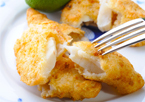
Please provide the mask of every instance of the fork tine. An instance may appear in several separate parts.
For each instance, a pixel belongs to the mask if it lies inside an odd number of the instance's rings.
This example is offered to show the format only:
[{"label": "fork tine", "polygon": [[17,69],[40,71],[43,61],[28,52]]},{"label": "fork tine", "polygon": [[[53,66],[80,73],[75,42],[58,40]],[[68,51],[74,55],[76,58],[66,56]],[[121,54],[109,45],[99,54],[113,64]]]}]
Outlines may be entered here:
[{"label": "fork tine", "polygon": [[135,36],[141,34],[145,32],[145,28],[141,28],[143,29],[140,29],[134,32],[123,37],[114,41],[110,43],[105,46],[104,46],[97,51],[100,51],[106,48],[114,45],[126,40]]},{"label": "fork tine", "polygon": [[123,43],[109,50],[102,54],[103,55],[113,52],[125,47],[136,43],[141,41],[145,40],[145,34],[141,34],[143,35],[140,35],[134,38]]},{"label": "fork tine", "polygon": [[110,35],[112,35],[114,33],[124,29],[127,27],[132,26],[132,25],[140,23],[144,21],[142,18],[137,18],[139,19],[132,20],[125,23],[107,32],[101,36],[91,42],[93,43],[97,42],[109,36]]},{"label": "fork tine", "polygon": [[141,22],[143,23],[140,23],[134,26],[128,28],[124,30],[123,31],[116,34],[111,37],[110,37],[107,39],[96,45],[95,47],[97,47],[101,45],[114,39],[125,34],[132,32],[132,31],[140,28],[145,26],[145,22]]}]

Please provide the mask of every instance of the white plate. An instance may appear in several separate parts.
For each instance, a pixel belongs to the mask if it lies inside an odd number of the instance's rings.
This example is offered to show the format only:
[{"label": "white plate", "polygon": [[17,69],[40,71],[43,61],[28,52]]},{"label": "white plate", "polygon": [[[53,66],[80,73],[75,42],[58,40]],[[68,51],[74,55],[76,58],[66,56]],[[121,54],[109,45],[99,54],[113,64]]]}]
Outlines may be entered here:
[{"label": "white plate", "polygon": [[[11,7],[11,9],[5,7],[5,8],[0,9],[1,10],[5,10],[2,15],[4,16],[0,16],[0,66],[0,102],[37,102],[64,101],[70,101],[68,102],[72,101],[68,99],[64,99],[52,98],[44,99],[40,97],[40,92],[38,91],[36,86],[31,87],[27,85],[20,81],[20,77],[17,72],[16,68],[15,59],[13,48],[16,39],[20,37],[22,33],[27,27],[26,15],[26,11],[28,7],[25,3],[24,0],[18,0],[17,3],[13,3]],[[123,96],[119,96],[111,87],[105,84],[103,84],[102,90],[96,98],[86,99],[82,101],[85,102],[90,102],[97,101],[101,102],[102,101],[121,102],[125,101],[125,102],[129,101],[130,102],[145,102],[145,86],[141,89],[131,94]],[[129,60],[133,65],[136,71],[141,74],[144,78],[145,80],[145,46],[143,47],[134,48],[128,47],[123,49],[119,51],[120,53],[129,59]],[[56,20],[54,21],[59,21],[60,17],[60,12],[56,12],[58,13],[47,14],[49,19]]]}]

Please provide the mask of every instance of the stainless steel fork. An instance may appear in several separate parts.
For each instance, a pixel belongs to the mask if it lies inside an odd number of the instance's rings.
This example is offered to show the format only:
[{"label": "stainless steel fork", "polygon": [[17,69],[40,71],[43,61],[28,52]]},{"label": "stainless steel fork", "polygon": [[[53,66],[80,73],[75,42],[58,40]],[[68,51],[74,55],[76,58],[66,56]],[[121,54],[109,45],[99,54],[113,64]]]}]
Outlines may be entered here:
[{"label": "stainless steel fork", "polygon": [[[145,18],[137,18],[139,19],[132,20],[121,25],[105,33],[93,41],[91,42],[93,43],[101,41],[100,43],[99,43],[95,46],[93,47],[97,47],[103,44],[108,43],[108,42],[113,40],[114,39],[119,38],[117,37],[123,36],[123,37],[120,38],[114,41],[109,43],[110,44],[107,44],[99,49],[98,51],[100,51],[108,47],[112,46],[116,44],[119,44],[118,45],[107,51],[102,54],[103,55],[113,52],[125,47],[136,43],[141,41],[145,40]],[[123,42],[121,41],[125,41],[126,42],[124,42],[120,44],[117,43]],[[126,39],[130,39],[130,40],[129,40]],[[124,40],[128,40],[127,41],[126,41]],[[124,36],[122,35],[126,35]],[[133,38],[131,39],[129,38]],[[127,34],[128,33],[130,34]],[[135,37],[136,36],[138,37]]]}]

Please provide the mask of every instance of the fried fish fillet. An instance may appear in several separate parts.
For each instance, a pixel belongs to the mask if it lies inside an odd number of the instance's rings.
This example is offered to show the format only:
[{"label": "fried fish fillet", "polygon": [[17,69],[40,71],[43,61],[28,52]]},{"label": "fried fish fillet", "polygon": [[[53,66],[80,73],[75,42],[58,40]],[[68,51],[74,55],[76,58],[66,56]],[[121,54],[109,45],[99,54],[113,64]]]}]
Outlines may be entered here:
[{"label": "fried fish fillet", "polygon": [[131,0],[110,0],[107,2],[109,7],[110,8],[116,13],[118,14],[116,15],[121,17],[116,17],[121,19],[116,19],[113,25],[113,26],[117,26],[126,22],[137,18],[141,18],[145,17],[145,10],[142,9],[139,5],[135,3]]},{"label": "fried fish fillet", "polygon": [[57,61],[55,67],[52,72],[53,73],[49,83],[48,83],[44,85],[40,85],[38,89],[43,92],[41,94],[41,95],[43,98],[52,97],[66,98],[70,98],[74,100],[83,100],[85,98],[93,98],[97,96],[101,89],[101,83],[97,82],[98,81],[93,81],[85,79],[82,75],[81,76],[75,68],[74,63],[67,57],[62,57],[61,60]]},{"label": "fried fish fillet", "polygon": [[[90,21],[94,21],[94,23],[99,23],[97,24],[100,29],[100,30],[104,31],[108,31],[109,30],[113,27],[115,27],[126,22],[137,18],[141,18],[145,17],[145,10],[144,10],[137,4],[130,0],[82,0],[71,0],[65,7],[62,11],[61,17],[61,21],[64,23],[68,24],[72,26],[77,27],[81,26],[81,23]],[[109,25],[109,29],[108,27]]]},{"label": "fried fish fillet", "polygon": [[[139,5],[130,0],[109,0],[107,3],[109,8],[112,9],[113,13],[114,11],[114,15],[112,14],[114,16],[116,16],[116,18],[112,19],[112,26],[113,28],[128,21],[139,18],[144,18],[145,16],[145,10],[144,10],[140,7],[139,6]],[[138,43],[132,45],[132,47],[136,47],[143,46],[145,45],[145,41],[142,41]]]},{"label": "fried fish fillet", "polygon": [[[65,24],[60,24],[56,22],[50,20],[45,16],[47,15],[42,14],[39,12],[31,8],[30,7],[27,11],[27,19],[29,28],[25,31],[24,32],[21,38],[17,40],[14,46],[14,51],[16,58],[16,64],[18,72],[21,77],[21,81],[22,81],[28,85],[33,86],[33,85],[44,84],[48,82],[49,80],[51,70],[53,69],[57,60],[61,58],[61,57],[65,52],[65,50],[63,46],[64,45],[70,44],[70,42],[74,39],[69,35],[75,34],[81,37],[83,37],[85,32],[78,28],[74,28],[69,26]],[[67,27],[69,28],[69,30],[65,29],[63,29]]]},{"label": "fried fish fillet", "polygon": [[[138,18],[144,18],[145,16],[145,10],[144,10],[137,4],[130,0],[71,0],[70,3],[68,3],[62,11],[61,18],[61,22],[68,24],[74,27],[80,27],[83,22],[88,22],[85,24],[89,25],[93,23],[92,22],[96,24],[99,29],[104,32],[105,31],[107,31],[128,21]],[[134,47],[143,46],[145,45],[145,41],[144,41],[131,45]]]},{"label": "fried fish fillet", "polygon": [[97,23],[97,19],[99,8],[100,7],[99,0],[71,0],[65,7],[62,11],[61,18],[61,22],[66,23],[74,27],[80,27],[83,22],[89,22],[91,21]]},{"label": "fried fish fillet", "polygon": [[[100,10],[99,8],[98,20],[97,18],[98,28],[102,31],[106,31],[110,30],[110,29],[120,25],[128,21],[139,18],[144,18],[145,16],[145,10],[144,10],[140,7],[139,6],[139,5],[130,0],[101,0],[104,1],[101,5]],[[130,46],[135,47],[143,46],[145,45],[145,41],[140,41],[142,42],[139,42]]]},{"label": "fried fish fillet", "polygon": [[128,62],[130,61],[120,54],[116,52],[111,53],[103,56],[102,57],[101,52],[98,52],[98,48],[94,48],[94,45],[89,42],[77,42],[72,44],[74,45],[72,46],[66,46],[66,48],[69,52],[70,53],[69,57],[72,61],[76,63],[76,68],[79,72],[82,75],[87,79],[89,79],[103,82],[116,88],[119,93],[122,94],[128,94],[138,90],[144,86],[144,81],[141,75],[135,71],[132,65],[130,62]]}]

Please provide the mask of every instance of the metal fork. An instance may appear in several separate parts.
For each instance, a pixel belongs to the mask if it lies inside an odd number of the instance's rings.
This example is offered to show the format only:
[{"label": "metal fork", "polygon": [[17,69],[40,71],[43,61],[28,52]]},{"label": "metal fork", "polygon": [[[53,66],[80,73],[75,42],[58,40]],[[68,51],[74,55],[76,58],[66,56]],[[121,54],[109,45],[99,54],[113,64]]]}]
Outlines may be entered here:
[{"label": "metal fork", "polygon": [[[108,47],[112,46],[121,42],[124,41],[124,42],[118,45],[107,51],[102,54],[103,55],[113,52],[125,47],[136,43],[141,41],[145,40],[145,18],[137,18],[139,19],[132,20],[121,25],[105,33],[93,41],[91,42],[93,43],[101,41],[100,43],[99,43],[95,46],[93,47],[97,47],[106,43],[113,40],[114,39],[123,35],[125,35],[125,36],[122,37],[114,41],[109,43],[110,44],[107,44],[99,49],[98,51],[100,51]],[[126,34],[129,33],[131,34],[126,35],[124,34]],[[127,39],[128,39],[131,38],[133,39],[128,40]],[[133,36],[134,38],[132,38]],[[128,41],[126,41],[125,40],[127,40]],[[136,36],[138,37],[135,37]]]}]

